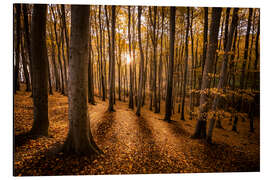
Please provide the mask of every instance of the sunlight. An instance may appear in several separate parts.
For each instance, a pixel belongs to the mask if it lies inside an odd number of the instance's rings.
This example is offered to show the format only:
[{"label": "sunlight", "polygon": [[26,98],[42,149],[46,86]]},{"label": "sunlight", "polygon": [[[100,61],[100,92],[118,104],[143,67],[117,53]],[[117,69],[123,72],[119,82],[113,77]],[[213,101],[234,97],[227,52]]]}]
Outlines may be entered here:
[{"label": "sunlight", "polygon": [[130,55],[128,53],[126,56],[126,61],[128,65],[131,61]]}]

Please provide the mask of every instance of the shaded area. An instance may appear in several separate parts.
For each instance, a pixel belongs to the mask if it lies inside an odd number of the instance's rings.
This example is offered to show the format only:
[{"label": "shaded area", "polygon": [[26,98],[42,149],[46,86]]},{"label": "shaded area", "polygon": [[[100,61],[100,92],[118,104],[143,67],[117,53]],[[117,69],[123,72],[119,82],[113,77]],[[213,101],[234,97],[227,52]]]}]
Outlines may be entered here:
[{"label": "shaded area", "polygon": [[[227,130],[227,121],[223,123],[226,130],[216,130],[214,144],[210,146],[199,140],[194,140],[189,138],[190,134],[194,127],[193,121],[173,121],[170,123],[160,120],[163,115],[154,113],[148,110],[143,109],[141,117],[138,118],[135,113],[127,108],[128,103],[118,102],[115,106],[116,112],[106,112],[108,103],[97,100],[96,106],[89,105],[88,109],[90,117],[91,129],[94,138],[98,146],[105,153],[93,159],[86,157],[82,157],[60,153],[55,153],[55,149],[63,144],[67,136],[68,130],[67,101],[67,97],[62,96],[57,92],[49,98],[49,109],[50,125],[49,132],[52,137],[31,138],[28,133],[32,124],[30,107],[32,106],[30,97],[20,92],[19,96],[15,95],[15,112],[14,125],[16,130],[14,136],[15,143],[14,160],[14,175],[18,176],[23,175],[59,175],[114,174],[174,173],[189,172],[227,172],[260,171],[259,142],[256,134],[248,134],[240,128],[239,134],[233,133]],[[22,102],[23,106],[16,106]]]}]

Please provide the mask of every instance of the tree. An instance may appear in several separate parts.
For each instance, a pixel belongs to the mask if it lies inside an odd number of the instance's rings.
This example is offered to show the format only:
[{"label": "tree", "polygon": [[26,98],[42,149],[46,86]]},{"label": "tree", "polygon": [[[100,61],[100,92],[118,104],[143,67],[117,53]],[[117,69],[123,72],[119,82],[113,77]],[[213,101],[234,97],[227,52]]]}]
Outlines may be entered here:
[{"label": "tree", "polygon": [[[222,91],[225,87],[225,85],[227,77],[227,66],[229,58],[229,53],[231,50],[232,43],[233,39],[234,31],[236,30],[238,19],[238,8],[235,8],[233,12],[233,15],[231,24],[228,36],[227,35],[226,43],[225,52],[223,56],[223,61],[221,69],[219,82],[217,87],[219,91]],[[212,135],[214,127],[216,115],[216,111],[218,107],[219,109],[221,97],[219,95],[215,95],[215,97],[212,105],[212,109],[211,109],[214,113],[213,117],[210,119],[210,123],[207,136],[207,140],[210,144],[212,141]]]},{"label": "tree", "polygon": [[171,121],[170,117],[171,117],[172,97],[172,92],[173,76],[174,58],[174,49],[175,31],[175,17],[176,7],[171,7],[170,10],[170,58],[169,65],[167,73],[167,78],[168,78],[167,82],[167,86],[166,103],[165,107],[166,107],[165,117],[164,119],[169,122]]},{"label": "tree", "polygon": [[109,82],[110,80],[109,87],[109,104],[108,111],[115,111],[113,107],[113,97],[114,89],[115,75],[114,77],[115,70],[114,72],[115,64],[115,31],[115,23],[116,19],[115,14],[115,6],[112,6],[111,13],[112,11],[111,23],[112,27],[111,28],[111,52],[108,53],[111,53],[110,66],[110,77]]},{"label": "tree", "polygon": [[184,113],[185,102],[186,88],[187,75],[188,67],[188,41],[189,31],[190,23],[189,19],[190,21],[189,7],[187,7],[187,23],[186,30],[185,47],[185,54],[184,71],[184,76],[183,89],[182,106],[181,114],[180,118],[181,120],[185,120]]},{"label": "tree", "polygon": [[[95,105],[94,90],[94,85],[93,78],[94,80],[93,73],[93,65],[92,48],[92,40],[91,36],[92,36],[91,32],[92,28],[91,27],[91,23],[89,26],[89,31],[90,35],[89,40],[89,54],[88,71],[88,102],[92,104],[93,105]],[[90,18],[90,23],[91,21],[91,16]]]},{"label": "tree", "polygon": [[32,82],[32,59],[30,46],[30,42],[29,27],[28,19],[27,6],[28,5],[24,4],[22,6],[23,10],[24,30],[25,28],[24,35],[25,35],[24,38],[26,39],[24,39],[26,43],[25,44],[26,49],[27,49],[29,61],[29,66],[30,76],[31,84]]},{"label": "tree", "polygon": [[66,95],[65,87],[65,83],[66,81],[64,79],[64,72],[62,63],[61,58],[61,54],[60,39],[58,39],[59,37],[57,31],[57,22],[55,13],[53,8],[51,5],[51,11],[53,18],[54,25],[54,29],[55,39],[57,47],[58,63],[60,67],[61,81],[61,93],[64,95]]},{"label": "tree", "polygon": [[69,106],[68,111],[69,125],[69,129],[68,136],[64,144],[63,149],[64,152],[73,153],[90,156],[101,153],[100,151],[95,143],[91,133],[89,118],[87,108],[87,96],[88,74],[88,55],[89,26],[89,20],[90,10],[89,6],[81,5],[71,5],[71,25],[70,54],[69,71],[68,94],[68,100]]},{"label": "tree", "polygon": [[195,138],[202,139],[206,137],[206,122],[207,118],[208,100],[208,95],[207,91],[209,91],[210,83],[210,77],[209,73],[212,73],[213,69],[213,65],[212,65],[214,60],[217,47],[218,40],[218,36],[220,20],[222,9],[220,8],[213,8],[212,11],[212,15],[210,29],[209,45],[208,46],[206,60],[204,69],[202,82],[201,89],[200,102],[200,106],[199,108],[200,114],[196,124],[196,128],[194,133],[191,138]]},{"label": "tree", "polygon": [[[129,91],[129,108],[133,109],[134,108],[133,95],[133,77],[132,64],[130,61],[130,74],[129,72],[130,76]],[[129,49],[129,55],[131,59],[131,36],[130,29],[131,17],[130,6],[128,6],[128,33]]]},{"label": "tree", "polygon": [[33,79],[32,87],[33,89],[33,93],[34,115],[34,120],[31,131],[31,134],[36,135],[42,135],[47,136],[48,134],[49,121],[48,118],[48,68],[47,70],[48,63],[47,59],[46,38],[46,23],[47,9],[47,5],[35,4],[33,10],[33,15],[31,25],[31,48]]},{"label": "tree", "polygon": [[139,82],[138,97],[137,108],[136,115],[139,116],[140,116],[140,112],[142,104],[142,91],[144,79],[144,57],[142,45],[141,34],[141,16],[142,10],[141,6],[138,6],[138,36],[140,52],[140,61]]},{"label": "tree", "polygon": [[19,70],[20,52],[20,48],[21,30],[20,18],[21,10],[21,6],[20,4],[16,4],[15,6],[16,14],[16,40],[14,44],[15,44],[15,61],[14,78],[14,93],[16,93],[16,91],[20,90],[19,74]]},{"label": "tree", "polygon": [[204,29],[203,44],[203,54],[201,63],[202,67],[202,72],[201,77],[199,82],[201,87],[202,82],[201,84],[201,81],[203,76],[205,63],[207,50],[208,42],[208,9],[206,6],[204,9]]}]

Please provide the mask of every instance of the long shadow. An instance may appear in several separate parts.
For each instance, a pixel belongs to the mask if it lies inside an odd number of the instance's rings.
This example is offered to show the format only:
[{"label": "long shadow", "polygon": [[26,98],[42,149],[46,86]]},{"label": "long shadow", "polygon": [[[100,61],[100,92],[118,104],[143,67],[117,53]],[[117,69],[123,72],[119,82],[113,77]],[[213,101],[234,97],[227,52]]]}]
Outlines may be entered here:
[{"label": "long shadow", "polygon": [[79,174],[83,175],[92,174],[100,174],[100,172],[98,171],[91,172],[87,171],[93,169],[97,170],[98,168],[96,167],[95,160],[100,162],[105,160],[102,156],[96,156],[92,157],[86,156],[78,156],[69,154],[57,153],[54,152],[58,145],[56,143],[53,147],[44,152],[45,151],[35,153],[31,158],[24,159],[17,168],[15,164],[13,174],[15,176],[41,176],[64,175],[74,175]]},{"label": "long shadow", "polygon": [[139,155],[140,154],[141,154],[140,161],[143,161],[140,168],[140,171],[136,173],[172,173],[179,172],[179,170],[174,166],[173,166],[175,159],[166,156],[166,154],[162,153],[161,154],[160,147],[156,145],[154,138],[154,134],[153,134],[149,124],[143,117],[140,117],[136,119],[138,124],[139,129],[138,133],[141,147]]},{"label": "long shadow", "polygon": [[105,141],[106,139],[106,135],[110,132],[115,121],[115,113],[113,112],[108,112],[106,111],[102,117],[101,119],[102,119],[97,125],[97,131],[96,136],[99,143],[101,143]]},{"label": "long shadow", "polygon": [[[194,165],[203,172],[206,170],[210,172],[252,172],[256,172],[260,170],[260,157],[254,157],[254,159],[250,159],[253,157],[248,157],[244,152],[238,151],[233,147],[227,144],[217,144],[215,143],[209,144],[202,140],[193,140],[189,139],[192,141],[196,141],[196,145],[198,143],[202,146],[197,145],[190,149],[190,154],[193,158],[198,160],[192,161],[193,165]],[[186,138],[190,138],[191,134],[186,131],[181,123],[176,121],[172,121],[168,126],[173,133]]]},{"label": "long shadow", "polygon": [[[256,172],[260,171],[260,158],[258,153],[258,157],[249,157],[246,153],[239,151],[235,148],[227,144],[208,144],[201,142],[203,145],[201,149],[201,154],[200,151],[197,154],[198,158],[199,158],[204,162],[204,166],[206,167],[210,167],[212,172]],[[201,168],[201,165],[197,165],[200,166]]]},{"label": "long shadow", "polygon": [[188,133],[180,122],[171,120],[168,126],[171,131],[175,134],[186,137],[190,137],[190,133]]}]

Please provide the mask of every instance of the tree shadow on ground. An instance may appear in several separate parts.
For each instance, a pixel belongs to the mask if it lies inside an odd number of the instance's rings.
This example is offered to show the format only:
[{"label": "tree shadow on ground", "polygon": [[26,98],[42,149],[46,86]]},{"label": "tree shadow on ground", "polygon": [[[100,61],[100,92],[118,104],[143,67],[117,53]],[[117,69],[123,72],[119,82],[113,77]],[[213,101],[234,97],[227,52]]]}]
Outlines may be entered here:
[{"label": "tree shadow on ground", "polygon": [[96,137],[99,143],[101,143],[105,141],[106,139],[107,134],[111,131],[112,127],[112,126],[115,122],[115,113],[113,112],[107,112],[107,110],[101,118],[101,121],[97,123]]},{"label": "tree shadow on ground", "polygon": [[[64,175],[86,175],[90,173],[85,171],[88,169],[93,169],[98,170],[95,164],[96,161],[104,161],[104,156],[78,156],[74,154],[65,154],[61,152],[55,154],[55,150],[62,146],[58,144],[54,144],[52,148],[49,149],[45,152],[38,152],[30,158],[24,160],[22,165],[14,169],[13,175],[16,176],[20,175],[27,176],[41,176]],[[95,173],[96,174],[100,173],[97,170]]]},{"label": "tree shadow on ground", "polygon": [[159,146],[156,144],[154,135],[150,126],[146,119],[142,117],[138,117],[137,120],[138,125],[139,129],[138,135],[139,137],[141,147],[140,148],[140,152],[141,156],[139,156],[140,160],[140,161],[144,162],[141,165],[140,171],[136,173],[174,173],[179,172],[179,168],[178,170],[173,164],[177,160],[170,157],[167,157],[166,154],[162,153]]},{"label": "tree shadow on ground", "polygon": [[26,144],[31,140],[34,140],[39,138],[42,136],[39,136],[31,134],[31,132],[29,131],[27,132],[26,132],[16,135],[14,135],[14,142],[15,148],[20,147]]}]

